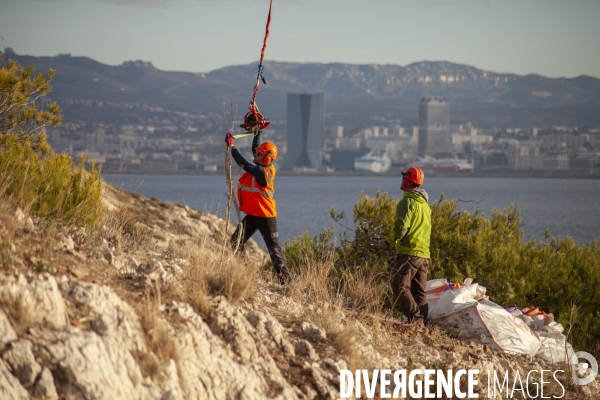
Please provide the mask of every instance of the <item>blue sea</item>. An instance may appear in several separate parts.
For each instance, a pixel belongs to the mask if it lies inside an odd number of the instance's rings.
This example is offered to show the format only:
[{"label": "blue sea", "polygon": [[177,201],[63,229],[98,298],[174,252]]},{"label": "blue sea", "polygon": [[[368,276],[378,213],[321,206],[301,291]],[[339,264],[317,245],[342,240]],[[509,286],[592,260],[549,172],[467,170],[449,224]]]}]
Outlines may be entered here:
[{"label": "blue sea", "polygon": [[[493,209],[503,209],[512,204],[519,204],[522,223],[526,238],[536,237],[543,238],[545,230],[549,229],[553,236],[571,237],[581,244],[600,238],[600,180],[575,179],[441,177],[426,178],[422,188],[428,192],[431,202],[439,198],[442,193],[449,199],[457,200],[461,209],[473,211],[478,207],[489,216]],[[288,176],[280,174],[276,179],[275,190],[280,238],[292,238],[307,230],[312,235],[335,224],[330,215],[330,207],[336,207],[337,212],[345,211],[348,225],[352,226],[352,209],[361,192],[373,197],[377,190],[385,191],[397,198],[401,197],[400,179],[395,177],[361,176]],[[226,194],[227,186],[224,176],[148,176],[130,175],[112,176],[104,175],[105,181],[118,187],[150,197],[155,196],[162,200],[186,204],[190,207],[224,216],[227,202]],[[264,248],[264,243],[257,232],[254,238]],[[237,220],[233,211],[232,220]]]}]

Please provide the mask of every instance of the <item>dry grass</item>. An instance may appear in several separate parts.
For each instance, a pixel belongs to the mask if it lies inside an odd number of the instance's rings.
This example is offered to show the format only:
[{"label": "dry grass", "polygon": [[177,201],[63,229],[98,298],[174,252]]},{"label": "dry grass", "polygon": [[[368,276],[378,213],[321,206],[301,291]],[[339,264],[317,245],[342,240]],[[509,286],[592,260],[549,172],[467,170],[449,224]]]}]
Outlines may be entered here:
[{"label": "dry grass", "polygon": [[22,294],[15,296],[8,292],[0,293],[0,307],[5,313],[11,325],[16,332],[17,336],[21,337],[26,334],[28,330],[33,324],[33,317],[29,309],[25,304]]},{"label": "dry grass", "polygon": [[15,244],[15,238],[16,232],[20,225],[20,223],[15,215],[15,210],[11,208],[3,202],[0,206],[0,267],[5,268],[9,267],[11,265],[14,258],[16,249]]},{"label": "dry grass", "polygon": [[368,359],[363,356],[358,349],[357,344],[357,339],[358,335],[355,329],[350,327],[346,327],[333,336],[332,339],[333,344],[338,351],[343,355],[349,369],[349,370],[354,371],[360,369],[370,369],[374,368],[368,360]]},{"label": "dry grass", "polygon": [[374,315],[378,315],[383,312],[385,303],[389,295],[389,285],[382,285],[380,278],[367,271],[358,268],[353,274],[346,274],[344,277],[345,285],[345,289],[344,293],[347,300],[346,303],[349,309],[362,314]]},{"label": "dry grass", "polygon": [[150,244],[152,236],[150,229],[144,224],[139,222],[142,218],[142,214],[129,207],[123,207],[117,211],[105,212],[102,223],[105,228],[101,232],[100,239],[105,239],[117,250],[132,253],[145,248]]},{"label": "dry grass", "polygon": [[[12,176],[13,171],[10,165],[3,165],[0,171],[0,183],[0,199],[2,199],[2,205],[3,211],[20,209],[24,211],[25,215],[29,214],[32,207],[35,202],[35,198],[28,198],[24,187],[16,191],[11,188],[12,183],[14,178]],[[10,216],[15,214],[9,213],[5,215]]]},{"label": "dry grass", "polygon": [[323,253],[316,258],[314,253],[306,252],[301,255],[296,256],[294,272],[298,274],[298,279],[294,285],[287,290],[287,295],[304,306],[306,310],[300,318],[311,322],[325,330],[329,341],[333,346],[345,359],[350,369],[365,369],[372,368],[367,359],[361,353],[357,344],[367,344],[356,329],[346,323],[344,314],[353,314],[354,318],[360,320],[362,316],[368,315],[371,319],[382,312],[387,297],[387,291],[380,285],[376,285],[377,277],[359,269],[353,273],[339,273],[335,268],[336,255],[334,249]]},{"label": "dry grass", "polygon": [[332,303],[334,299],[339,297],[338,289],[331,280],[331,276],[334,268],[334,254],[327,254],[319,260],[316,260],[308,254],[298,261],[299,266],[293,272],[298,275],[298,279],[288,291],[288,296],[297,301],[304,304],[319,303]]},{"label": "dry grass", "polygon": [[252,296],[256,287],[260,272],[258,264],[250,262],[242,257],[235,257],[231,255],[220,257],[217,253],[208,250],[206,241],[199,241],[193,244],[188,242],[176,243],[170,243],[167,251],[171,256],[186,259],[188,263],[178,280],[178,290],[183,300],[191,304],[197,312],[206,317],[210,315],[211,303],[211,296],[222,295],[226,297],[229,302],[235,305]]},{"label": "dry grass", "polygon": [[377,314],[382,312],[388,297],[388,286],[378,270],[374,268],[366,269],[362,266],[352,265],[342,266],[346,263],[339,263],[340,255],[334,247],[324,247],[305,236],[286,245],[286,254],[290,256],[293,272],[299,275],[298,281],[288,292],[289,296],[299,302],[309,304],[313,303],[326,302],[330,303],[339,302],[347,309],[360,314]]},{"label": "dry grass", "polygon": [[367,344],[365,343],[360,343],[361,337],[357,329],[344,322],[346,318],[339,303],[337,304],[333,304],[325,303],[322,308],[309,308],[302,318],[306,319],[325,330],[329,342],[344,358],[350,370],[363,369],[371,369],[375,367],[369,364],[369,360],[361,354],[358,344]]},{"label": "dry grass", "polygon": [[140,368],[145,376],[149,376],[154,380],[161,379],[162,374],[165,363],[171,360],[177,361],[179,357],[179,351],[176,343],[171,336],[168,328],[168,324],[162,317],[160,309],[161,299],[160,290],[157,285],[151,294],[148,290],[144,299],[138,307],[137,313],[140,315],[142,328],[145,334],[145,338],[146,344],[150,353],[140,354],[137,356]]}]

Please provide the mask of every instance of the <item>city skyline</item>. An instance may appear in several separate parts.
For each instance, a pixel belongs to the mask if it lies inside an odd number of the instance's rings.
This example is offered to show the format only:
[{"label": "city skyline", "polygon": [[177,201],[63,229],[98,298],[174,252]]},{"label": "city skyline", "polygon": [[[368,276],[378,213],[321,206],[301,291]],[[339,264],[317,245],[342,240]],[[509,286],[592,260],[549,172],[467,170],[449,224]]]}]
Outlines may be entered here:
[{"label": "city skyline", "polygon": [[[366,6],[359,1],[274,0],[273,18],[266,56],[269,61],[406,65],[421,61],[446,61],[473,66],[489,71],[524,75],[534,73],[549,77],[600,76],[600,53],[593,50],[600,35],[600,25],[595,22],[600,13],[600,2],[589,0],[570,2],[562,0],[482,0],[377,0]],[[258,60],[269,6],[268,0],[245,2],[238,0],[79,0],[0,0],[0,46],[13,48],[18,54],[49,56],[65,53],[88,57],[113,66],[132,60],[151,61],[158,69],[194,72],[206,72],[230,65],[247,64]]]}]

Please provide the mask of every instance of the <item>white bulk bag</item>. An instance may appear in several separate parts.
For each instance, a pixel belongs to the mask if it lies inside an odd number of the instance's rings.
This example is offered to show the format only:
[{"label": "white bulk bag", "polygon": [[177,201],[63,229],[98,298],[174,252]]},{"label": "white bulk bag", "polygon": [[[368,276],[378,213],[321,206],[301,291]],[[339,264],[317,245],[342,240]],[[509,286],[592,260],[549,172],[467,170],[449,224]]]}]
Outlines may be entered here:
[{"label": "white bulk bag", "polygon": [[513,316],[500,306],[488,300],[480,300],[485,294],[485,288],[476,284],[470,284],[461,288],[444,292],[435,305],[429,312],[429,318],[433,323],[442,327],[447,331],[454,334],[463,340],[472,340],[486,345],[495,350],[513,354],[526,354],[532,356],[536,355],[540,348],[540,340],[522,320]]}]

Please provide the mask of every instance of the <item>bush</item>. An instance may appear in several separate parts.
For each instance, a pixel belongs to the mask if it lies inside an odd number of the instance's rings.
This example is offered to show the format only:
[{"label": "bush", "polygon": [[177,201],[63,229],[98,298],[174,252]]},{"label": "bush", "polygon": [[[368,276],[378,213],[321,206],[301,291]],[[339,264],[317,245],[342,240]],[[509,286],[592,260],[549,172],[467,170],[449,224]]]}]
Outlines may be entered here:
[{"label": "bush", "polygon": [[41,100],[51,89],[50,82],[57,72],[50,69],[47,75],[39,74],[33,78],[34,65],[24,68],[16,60],[9,60],[4,64],[4,54],[0,52],[0,132],[4,134],[8,133],[13,134],[24,140],[31,140],[33,136],[41,132],[47,124],[59,124],[62,120],[60,108],[56,102],[47,103],[47,110],[38,110]]},{"label": "bush", "polygon": [[[473,212],[461,211],[455,202],[444,199],[443,195],[432,206],[431,262],[428,279],[443,278],[459,283],[469,276],[487,288],[492,300],[505,307],[516,305],[522,308],[532,304],[551,314],[568,329],[572,320],[571,342],[576,346],[600,356],[600,291],[600,243],[594,241],[579,247],[571,238],[562,239],[548,236],[543,240],[533,239],[525,241],[518,206],[511,205],[502,211],[494,210],[488,218],[477,209]],[[386,274],[388,261],[376,252],[386,234],[392,228],[398,199],[378,191],[374,199],[362,193],[354,207],[354,238],[350,240],[345,237],[336,249],[337,256],[334,271],[330,276],[332,286],[348,285],[354,278],[368,276],[371,287],[377,289],[380,305],[391,307],[381,292],[390,289]],[[332,244],[315,239],[308,242],[306,233],[302,239],[285,243],[285,256],[297,254],[301,246],[304,255],[319,254],[322,248]],[[338,222],[345,216],[337,215],[332,209],[332,217]],[[345,305],[352,306],[353,301],[348,300]]]},{"label": "bush", "polygon": [[22,208],[39,216],[70,225],[89,226],[98,222],[102,214],[100,169],[92,163],[90,173],[84,170],[85,158],[80,158],[78,168],[74,168],[72,157],[65,154],[55,154],[46,141],[44,130],[46,124],[57,124],[61,122],[60,109],[56,103],[50,103],[47,110],[38,111],[38,101],[51,89],[49,82],[55,73],[51,70],[46,78],[42,73],[33,79],[33,66],[24,69],[16,61],[10,60],[0,70],[0,195],[6,203]]}]

